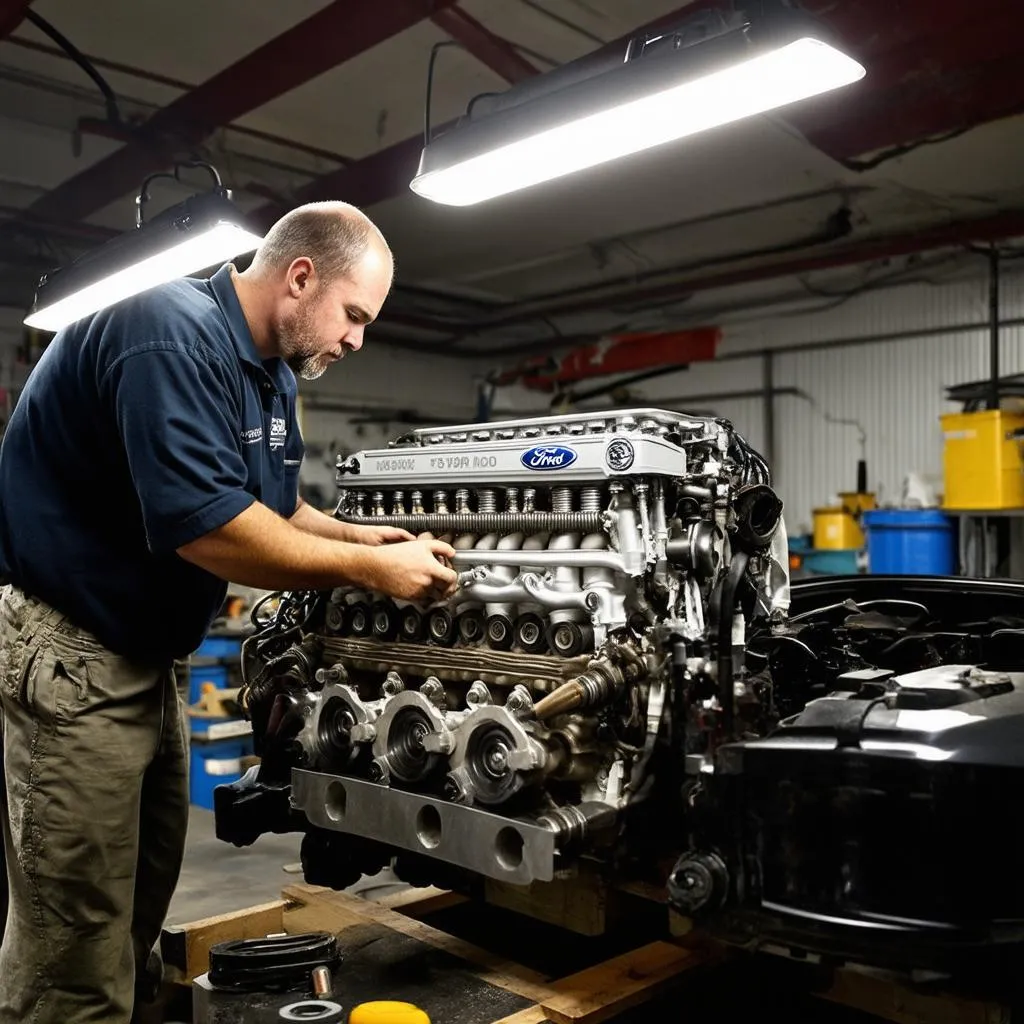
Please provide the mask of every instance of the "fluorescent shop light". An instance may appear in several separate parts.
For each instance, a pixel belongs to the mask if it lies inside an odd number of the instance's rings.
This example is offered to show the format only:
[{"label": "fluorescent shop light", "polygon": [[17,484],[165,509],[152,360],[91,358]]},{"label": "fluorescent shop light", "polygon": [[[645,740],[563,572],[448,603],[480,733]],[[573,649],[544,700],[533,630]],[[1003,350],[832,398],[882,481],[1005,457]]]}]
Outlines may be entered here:
[{"label": "fluorescent shop light", "polygon": [[40,279],[33,308],[24,321],[27,326],[54,332],[105,307],[176,278],[192,273],[254,250],[262,240],[245,225],[240,211],[230,202],[230,192],[221,188],[195,196],[161,213],[156,218],[90,252],[74,262]]},{"label": "fluorescent shop light", "polygon": [[[807,21],[798,21],[803,32],[784,40],[773,30],[769,45],[754,45],[750,25],[686,47],[666,45],[649,57],[628,58],[611,70],[557,90],[498,107],[497,112],[469,118],[425,146],[417,175],[409,186],[420,196],[448,205],[470,205],[780,107],[854,83],[865,76],[865,67],[807,29]],[[665,36],[644,45],[660,44]]]}]

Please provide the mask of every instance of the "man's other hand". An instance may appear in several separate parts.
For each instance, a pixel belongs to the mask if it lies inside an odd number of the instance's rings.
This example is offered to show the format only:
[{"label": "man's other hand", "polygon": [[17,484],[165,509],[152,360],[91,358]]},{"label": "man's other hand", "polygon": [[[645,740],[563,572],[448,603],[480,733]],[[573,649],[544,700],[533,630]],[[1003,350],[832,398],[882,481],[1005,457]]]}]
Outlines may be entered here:
[{"label": "man's other hand", "polygon": [[403,529],[391,526],[380,526],[365,524],[348,524],[350,535],[350,542],[373,546],[398,543],[414,540],[414,535]]}]

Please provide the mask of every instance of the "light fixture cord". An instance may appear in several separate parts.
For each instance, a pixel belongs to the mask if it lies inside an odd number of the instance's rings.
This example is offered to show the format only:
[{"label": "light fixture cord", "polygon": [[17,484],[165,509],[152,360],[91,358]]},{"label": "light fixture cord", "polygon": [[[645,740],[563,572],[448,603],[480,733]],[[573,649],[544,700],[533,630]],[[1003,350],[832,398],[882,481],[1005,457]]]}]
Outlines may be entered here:
[{"label": "light fixture cord", "polygon": [[30,7],[25,12],[25,18],[56,42],[68,55],[96,84],[105,98],[108,120],[112,125],[123,127],[124,123],[119,108],[116,96],[109,84],[89,60],[57,29]]},{"label": "light fixture cord", "polygon": [[437,43],[432,47],[428,66],[426,87],[424,121],[424,146],[429,145],[431,140],[431,108],[434,71],[438,53],[443,48],[451,46],[461,46],[461,44],[453,40],[445,40]]}]

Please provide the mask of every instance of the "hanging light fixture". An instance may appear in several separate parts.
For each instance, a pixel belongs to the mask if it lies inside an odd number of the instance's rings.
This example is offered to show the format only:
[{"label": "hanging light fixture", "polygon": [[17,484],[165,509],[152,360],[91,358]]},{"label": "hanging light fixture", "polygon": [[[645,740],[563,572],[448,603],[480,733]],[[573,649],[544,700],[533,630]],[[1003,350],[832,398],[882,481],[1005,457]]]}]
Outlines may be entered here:
[{"label": "hanging light fixture", "polygon": [[422,197],[447,205],[470,205],[849,85],[865,76],[865,67],[839,49],[817,21],[791,7],[788,0],[755,0],[756,13],[704,11],[661,35],[631,39],[622,54],[597,67],[587,58],[521,84],[494,98],[477,96],[458,125],[426,143],[411,189]]},{"label": "hanging light fixture", "polygon": [[[38,284],[33,308],[24,321],[26,326],[53,332],[100,309],[178,277],[193,273],[254,250],[263,240],[246,225],[245,218],[231,200],[231,191],[223,186],[219,174],[209,163],[188,162],[176,165],[173,174],[161,173],[148,176],[136,198],[136,229],[116,237],[64,267],[43,276]],[[147,221],[143,217],[150,184],[161,176],[179,180],[180,167],[202,167],[211,173],[216,185],[208,192],[196,194]]]}]

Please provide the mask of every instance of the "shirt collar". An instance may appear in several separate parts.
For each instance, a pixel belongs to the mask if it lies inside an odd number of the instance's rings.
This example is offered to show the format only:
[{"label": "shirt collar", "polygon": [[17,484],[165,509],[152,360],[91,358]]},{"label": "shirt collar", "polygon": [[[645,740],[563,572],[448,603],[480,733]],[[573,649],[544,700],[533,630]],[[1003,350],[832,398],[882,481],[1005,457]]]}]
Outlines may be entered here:
[{"label": "shirt collar", "polygon": [[227,263],[209,278],[209,285],[226,321],[236,352],[242,361],[258,368],[268,374],[279,392],[284,393],[287,389],[286,377],[291,373],[279,357],[263,360],[258,352],[232,280],[233,264]]}]

